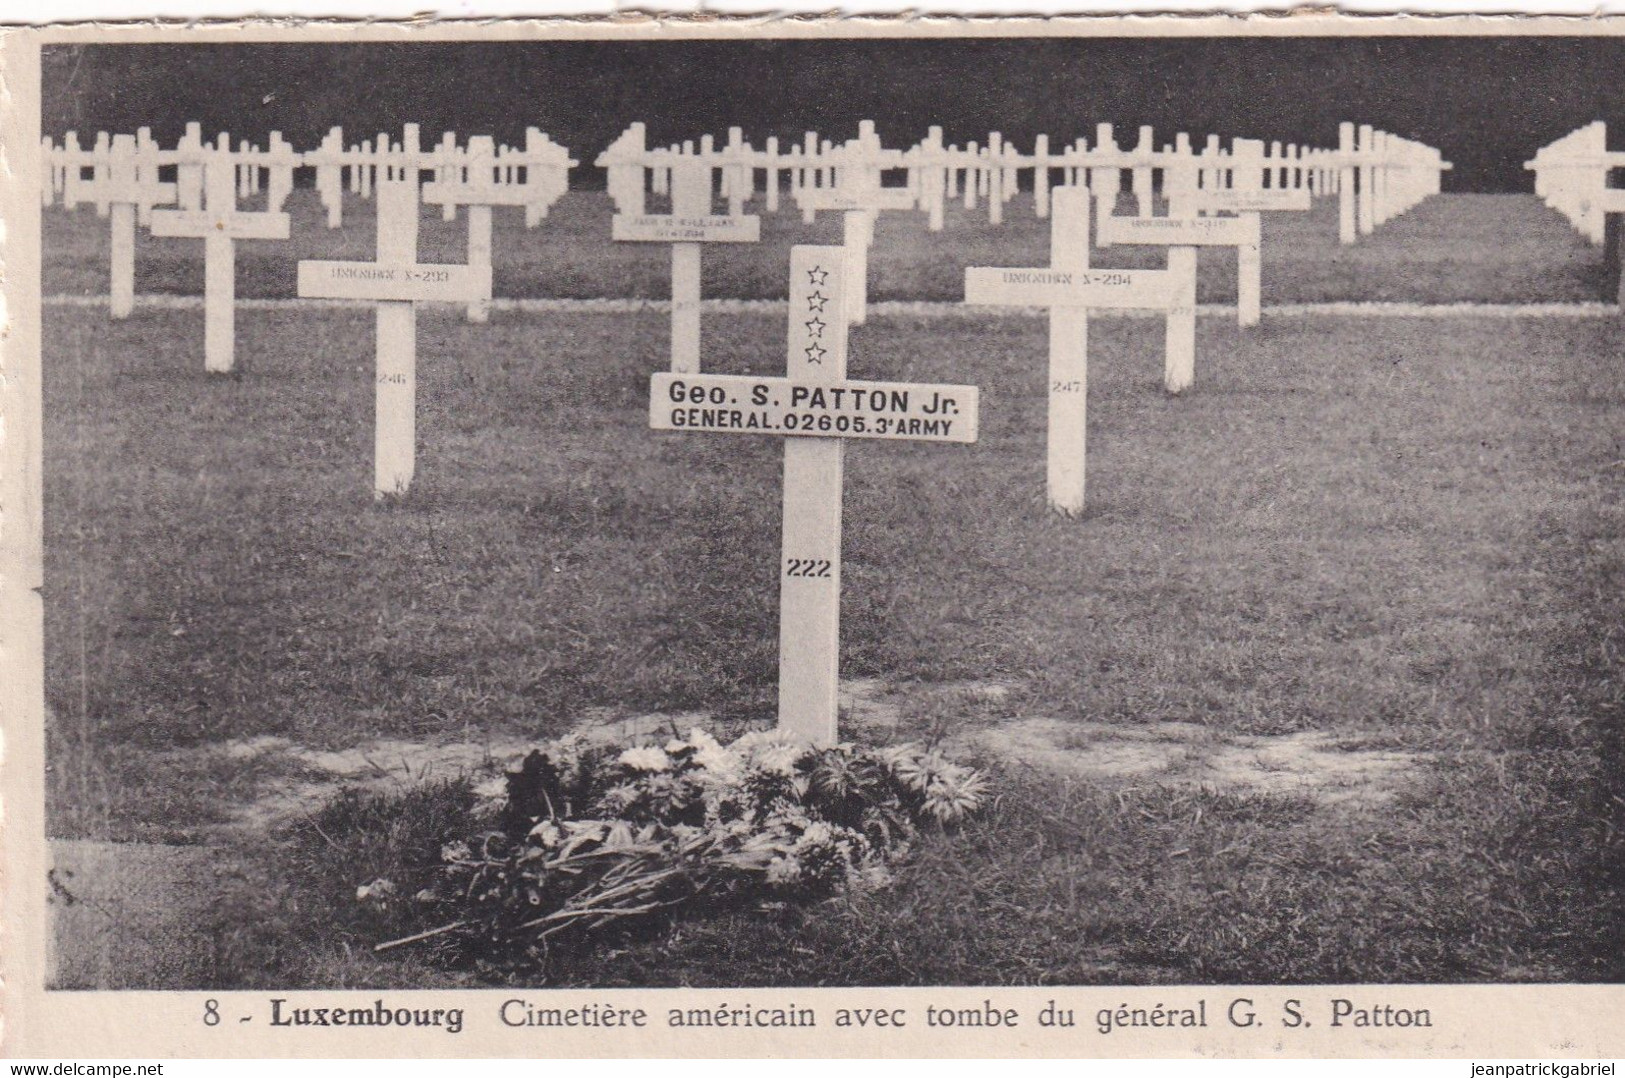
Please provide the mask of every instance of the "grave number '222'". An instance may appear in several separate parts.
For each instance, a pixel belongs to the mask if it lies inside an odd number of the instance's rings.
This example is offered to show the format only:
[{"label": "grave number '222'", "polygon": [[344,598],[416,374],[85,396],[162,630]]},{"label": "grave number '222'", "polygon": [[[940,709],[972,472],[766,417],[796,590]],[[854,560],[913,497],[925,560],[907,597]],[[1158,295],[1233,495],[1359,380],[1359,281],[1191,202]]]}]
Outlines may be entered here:
[{"label": "grave number '222'", "polygon": [[831,576],[832,562],[827,559],[812,559],[790,558],[787,562],[785,574],[788,577],[816,577],[827,578]]}]

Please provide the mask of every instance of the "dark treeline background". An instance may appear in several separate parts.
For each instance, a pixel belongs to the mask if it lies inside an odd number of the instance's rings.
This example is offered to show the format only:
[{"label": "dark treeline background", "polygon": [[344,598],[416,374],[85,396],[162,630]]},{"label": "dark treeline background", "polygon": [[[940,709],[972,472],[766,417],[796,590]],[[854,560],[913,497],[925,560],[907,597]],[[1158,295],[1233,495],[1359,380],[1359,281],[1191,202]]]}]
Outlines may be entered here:
[{"label": "dark treeline background", "polygon": [[1057,147],[1112,121],[1120,144],[1132,144],[1139,124],[1154,124],[1159,145],[1184,130],[1199,142],[1209,133],[1335,147],[1339,120],[1365,123],[1439,147],[1456,168],[1445,176],[1446,190],[1514,191],[1532,188],[1522,164],[1540,145],[1597,118],[1625,128],[1625,41],[1588,38],[1239,38],[445,43],[51,46],[43,58],[43,131],[50,136],[151,127],[159,141],[171,145],[189,120],[200,121],[208,138],[223,130],[258,142],[274,129],[305,150],[337,123],[356,139],[418,122],[427,145],[447,129],[518,144],[526,126],[539,126],[583,163],[576,184],[594,184],[593,158],[634,119],[646,121],[653,146],[740,126],[757,147],[769,134],[796,141],[806,129],[839,140],[854,135],[858,119],[875,119],[885,145],[905,148],[940,123],[949,142],[982,141],[995,129],[1027,151],[1036,133],[1047,133]]}]

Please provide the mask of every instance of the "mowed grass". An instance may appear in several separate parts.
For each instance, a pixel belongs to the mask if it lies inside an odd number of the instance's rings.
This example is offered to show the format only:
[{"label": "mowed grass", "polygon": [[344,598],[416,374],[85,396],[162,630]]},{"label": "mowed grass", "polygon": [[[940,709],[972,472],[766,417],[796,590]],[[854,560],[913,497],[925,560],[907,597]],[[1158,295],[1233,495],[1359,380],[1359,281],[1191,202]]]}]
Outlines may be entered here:
[{"label": "mowed grass", "polygon": [[[1584,241],[1560,215],[1529,195],[1458,194],[1433,197],[1348,247],[1339,245],[1336,201],[1317,198],[1312,212],[1263,214],[1262,293],[1265,304],[1346,301],[1427,302],[1568,302],[1614,298],[1615,282],[1601,250]],[[498,297],[626,298],[665,299],[671,294],[669,245],[609,242],[612,201],[600,192],[567,193],[538,227],[526,230],[519,209],[496,208],[493,289]],[[871,299],[962,301],[964,267],[1048,265],[1050,222],[1036,218],[1030,193],[1008,203],[1003,224],[990,225],[985,204],[974,210],[950,204],[943,231],[931,234],[922,213],[881,213],[870,258]],[[237,295],[247,298],[292,297],[298,259],[371,260],[375,241],[374,203],[347,198],[342,228],[327,229],[325,213],[312,189],[291,194],[292,240],[237,243]],[[702,260],[703,294],[720,298],[783,298],[790,245],[841,243],[841,216],[827,211],[807,225],[786,197],[778,213],[767,214],[758,198],[749,211],[761,215],[761,243],[712,245]],[[51,209],[45,214],[45,295],[105,295],[109,290],[108,223],[84,205],[75,210]],[[203,284],[201,242],[154,237],[138,229],[135,280],[137,293],[200,294]],[[448,223],[434,206],[421,214],[419,256],[425,262],[466,262],[466,214]],[[1235,254],[1231,249],[1210,249],[1199,254],[1199,300],[1204,303],[1235,303]],[[1167,265],[1164,250],[1116,247],[1093,252],[1094,265],[1147,269]],[[1117,212],[1134,213],[1131,197],[1122,196]],[[651,196],[649,212],[664,212],[663,200]]]},{"label": "mowed grass", "polygon": [[[240,376],[201,375],[201,312],[143,309],[123,323],[92,309],[50,308],[46,334],[47,689],[53,715],[50,826],[53,834],[216,842],[254,879],[218,985],[417,984],[539,977],[554,985],[1620,978],[1621,685],[1625,372],[1619,329],[1607,320],[1274,318],[1246,334],[1224,319],[1201,320],[1196,390],[1176,400],[1161,393],[1161,324],[1151,319],[1096,319],[1091,326],[1089,512],[1081,522],[1050,517],[1043,506],[1044,320],[1020,317],[883,317],[853,332],[852,376],[980,384],[983,438],[975,447],[849,442],[846,471],[842,674],[896,684],[997,681],[1012,688],[1002,703],[909,715],[912,730],[941,732],[1035,716],[1125,724],[1194,722],[1224,733],[1334,732],[1353,746],[1397,746],[1437,754],[1413,789],[1386,810],[1339,813],[1304,799],[1131,782],[1084,784],[1004,764],[997,808],[962,836],[931,842],[890,894],[780,914],[677,925],[585,954],[558,954],[543,973],[425,973],[422,958],[356,959],[381,930],[351,907],[355,885],[435,843],[433,834],[376,835],[377,807],[326,820],[320,835],[221,837],[217,826],[280,776],[273,761],[224,751],[260,734],[320,747],[564,733],[594,706],[623,712],[705,710],[728,722],[770,721],[774,702],[781,451],[776,440],[648,432],[648,372],[665,366],[665,316],[499,312],[479,327],[442,308],[420,314],[418,479],[408,500],[376,505],[371,496],[372,316],[353,310],[239,311]],[[707,315],[708,370],[782,371],[782,316]]]}]

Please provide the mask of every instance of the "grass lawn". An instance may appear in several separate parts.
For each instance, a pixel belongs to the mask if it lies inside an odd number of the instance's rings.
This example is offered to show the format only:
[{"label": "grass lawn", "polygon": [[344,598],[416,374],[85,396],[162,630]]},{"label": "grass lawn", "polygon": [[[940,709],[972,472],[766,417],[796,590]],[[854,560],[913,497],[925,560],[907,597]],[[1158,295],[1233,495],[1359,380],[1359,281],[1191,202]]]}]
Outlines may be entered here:
[{"label": "grass lawn", "polygon": [[[200,374],[201,311],[140,307],[122,323],[91,307],[46,310],[46,649],[53,835],[215,845],[238,879],[218,905],[209,987],[410,986],[536,980],[550,984],[1075,983],[1252,981],[1619,980],[1624,974],[1620,653],[1625,646],[1625,341],[1608,319],[1275,318],[1244,334],[1225,318],[1200,321],[1196,390],[1176,400],[1161,393],[1161,323],[1103,318],[1091,324],[1089,514],[1071,523],[1043,512],[1044,320],[975,314],[876,317],[853,333],[851,376],[980,384],[982,439],[975,447],[852,442],[846,468],[842,675],[878,684],[896,735],[957,738],[997,771],[998,805],[963,833],[928,842],[890,893],[767,914],[684,922],[524,972],[430,968],[423,956],[362,957],[381,930],[353,906],[355,886],[457,821],[459,794],[410,791],[255,828],[238,811],[306,776],[308,756],[244,750],[258,741],[336,752],[395,742],[507,741],[558,735],[592,715],[705,712],[727,727],[772,719],[781,448],[774,440],[648,432],[648,374],[666,363],[664,315],[498,312],[482,327],[440,308],[419,315],[419,475],[408,500],[374,505],[371,480],[371,314],[347,310],[239,310],[239,376]],[[1438,198],[1312,277],[1266,261],[1265,301],[1333,298],[1583,298],[1596,256],[1554,226],[1534,273],[1488,213]],[[1351,756],[1384,751],[1409,762],[1389,796],[1354,799],[1200,780],[1203,749],[1309,736]],[[1087,758],[1099,730],[1185,738],[1189,758],[1149,771],[1086,774],[986,748],[1038,721],[1076,737],[1050,741],[1055,759]],[[1043,228],[1027,225],[1028,247],[965,236],[954,264],[925,255],[914,278],[879,256],[872,296],[936,297],[967,264],[1043,261]],[[782,315],[707,314],[707,370],[781,371]],[[624,294],[664,295],[662,258],[594,250],[536,280],[616,278]],[[67,237],[48,259],[47,293],[94,287],[95,261]],[[1427,225],[1484,229],[1481,246],[1429,263]],[[286,268],[243,259],[239,286],[255,295]],[[144,252],[140,292],[180,269]],[[772,288],[747,258],[736,295]],[[357,212],[344,232],[362,257],[371,231]],[[1441,272],[1401,292],[1402,278],[1432,264]]]}]

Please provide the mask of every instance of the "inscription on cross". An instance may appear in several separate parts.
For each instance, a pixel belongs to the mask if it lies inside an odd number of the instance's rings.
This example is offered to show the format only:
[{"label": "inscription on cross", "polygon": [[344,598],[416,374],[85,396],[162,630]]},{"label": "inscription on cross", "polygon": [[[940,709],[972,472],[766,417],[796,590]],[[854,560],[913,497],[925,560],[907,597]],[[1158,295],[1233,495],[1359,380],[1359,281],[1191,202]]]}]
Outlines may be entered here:
[{"label": "inscription on cross", "polygon": [[235,241],[245,239],[289,239],[290,221],[288,213],[271,211],[251,212],[238,211],[236,203],[235,164],[230,152],[227,136],[221,135],[218,149],[206,155],[204,166],[204,206],[197,210],[159,210],[153,212],[151,230],[153,236],[203,238],[205,249],[205,369],[211,372],[228,373],[234,369]]},{"label": "inscription on cross", "polygon": [[1193,382],[1195,335],[1195,261],[1161,270],[1092,270],[1088,262],[1090,194],[1084,187],[1061,187],[1054,192],[1051,228],[1051,266],[1035,268],[969,268],[965,271],[966,303],[1049,307],[1049,376],[1047,453],[1047,489],[1050,508],[1072,517],[1084,510],[1087,402],[1087,317],[1089,309],[1153,309],[1167,312],[1165,386],[1169,392],[1180,392]]},{"label": "inscription on cross", "polygon": [[759,241],[760,218],[750,215],[712,216],[712,165],[696,160],[673,165],[671,177],[671,215],[617,214],[612,220],[612,239],[627,242],[661,242],[671,244],[672,256],[670,370],[688,374],[700,370],[701,245],[705,243],[751,243]]},{"label": "inscription on cross", "polygon": [[969,443],[977,437],[978,390],[974,387],[846,380],[847,324],[843,314],[845,249],[798,245],[791,252],[787,372],[785,378],[658,372],[651,379],[650,420],[652,429],[697,432],[748,433],[785,436],[782,551],[780,573],[779,728],[817,745],[837,741],[837,713],[841,529],[844,440],[853,437]]},{"label": "inscription on cross", "polygon": [[491,298],[491,266],[418,264],[419,191],[416,167],[391,166],[389,171],[402,174],[393,178],[381,176],[376,184],[377,252],[374,263],[303,260],[298,265],[298,295],[302,297],[376,300],[375,497],[405,494],[415,472],[416,303],[435,301],[467,304]]}]

